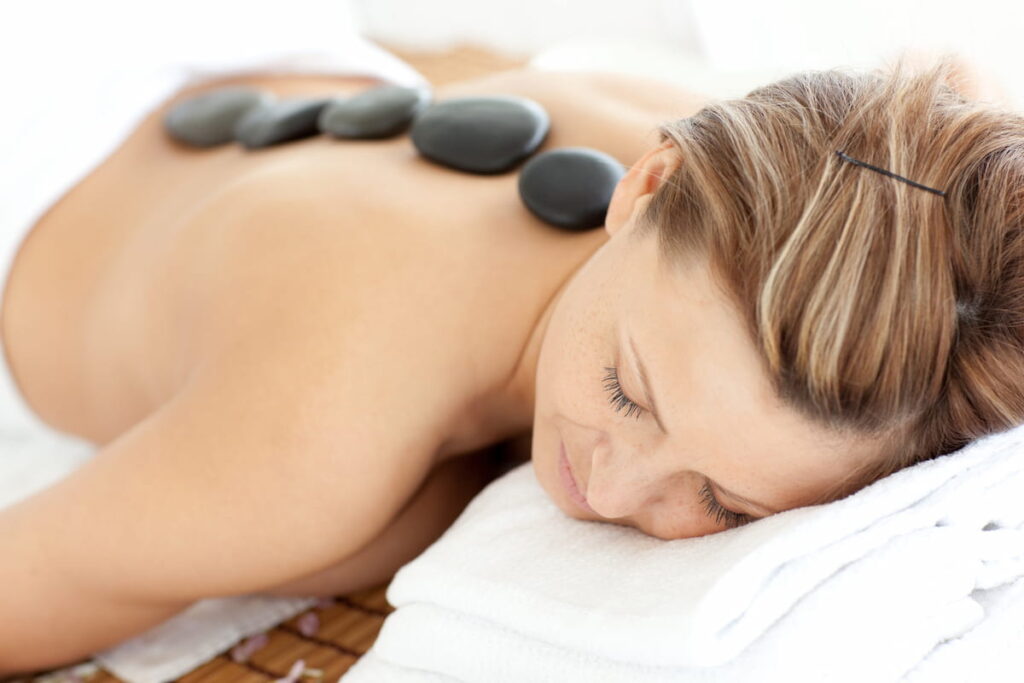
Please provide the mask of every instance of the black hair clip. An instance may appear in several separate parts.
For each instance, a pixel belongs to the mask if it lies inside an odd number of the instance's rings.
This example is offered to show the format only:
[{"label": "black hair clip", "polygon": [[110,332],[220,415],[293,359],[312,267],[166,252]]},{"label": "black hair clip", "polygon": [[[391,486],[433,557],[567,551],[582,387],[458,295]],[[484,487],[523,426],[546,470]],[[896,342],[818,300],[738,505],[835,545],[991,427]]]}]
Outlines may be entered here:
[{"label": "black hair clip", "polygon": [[932,188],[921,184],[887,170],[850,157],[841,151],[837,150],[836,153],[840,158],[851,163],[865,167],[880,173],[907,183],[911,185],[945,197],[946,195],[945,191]]}]

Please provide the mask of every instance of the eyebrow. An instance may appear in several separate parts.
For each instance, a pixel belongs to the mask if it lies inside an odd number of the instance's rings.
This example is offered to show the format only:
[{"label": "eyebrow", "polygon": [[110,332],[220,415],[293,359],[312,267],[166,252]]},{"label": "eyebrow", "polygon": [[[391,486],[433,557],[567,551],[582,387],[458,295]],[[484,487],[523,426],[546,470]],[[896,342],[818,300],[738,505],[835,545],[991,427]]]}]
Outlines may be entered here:
[{"label": "eyebrow", "polygon": [[[631,333],[627,338],[637,366],[641,382],[641,386],[653,417],[663,433],[667,435],[668,431],[665,427],[657,411],[656,405],[646,370]],[[755,501],[743,497],[726,489],[708,477],[704,475],[710,486],[727,497],[748,507],[772,514],[778,513],[778,511]]]}]

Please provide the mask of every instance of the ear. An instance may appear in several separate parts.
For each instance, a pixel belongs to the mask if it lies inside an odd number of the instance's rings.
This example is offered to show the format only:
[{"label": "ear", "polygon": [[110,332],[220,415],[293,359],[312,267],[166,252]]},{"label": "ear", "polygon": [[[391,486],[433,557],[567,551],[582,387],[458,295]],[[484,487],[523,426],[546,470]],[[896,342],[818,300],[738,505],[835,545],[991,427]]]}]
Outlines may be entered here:
[{"label": "ear", "polygon": [[678,149],[673,142],[669,140],[649,150],[631,167],[625,176],[620,180],[613,193],[606,216],[605,229],[612,235],[632,219],[633,215],[643,209],[661,184],[677,167],[681,160]]}]

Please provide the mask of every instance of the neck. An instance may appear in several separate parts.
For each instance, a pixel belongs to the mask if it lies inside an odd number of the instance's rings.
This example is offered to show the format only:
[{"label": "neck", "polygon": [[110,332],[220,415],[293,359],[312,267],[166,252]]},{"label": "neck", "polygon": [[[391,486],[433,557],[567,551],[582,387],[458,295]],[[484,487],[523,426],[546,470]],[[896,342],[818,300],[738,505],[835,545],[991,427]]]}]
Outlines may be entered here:
[{"label": "neck", "polygon": [[479,408],[491,433],[496,435],[495,440],[501,440],[532,430],[535,414],[536,377],[539,355],[549,324],[562,296],[579,271],[599,248],[607,242],[608,235],[603,227],[586,232],[586,238],[581,237],[576,262],[568,269],[556,288],[548,298],[535,321],[522,349],[509,380],[501,389],[484,398]]}]

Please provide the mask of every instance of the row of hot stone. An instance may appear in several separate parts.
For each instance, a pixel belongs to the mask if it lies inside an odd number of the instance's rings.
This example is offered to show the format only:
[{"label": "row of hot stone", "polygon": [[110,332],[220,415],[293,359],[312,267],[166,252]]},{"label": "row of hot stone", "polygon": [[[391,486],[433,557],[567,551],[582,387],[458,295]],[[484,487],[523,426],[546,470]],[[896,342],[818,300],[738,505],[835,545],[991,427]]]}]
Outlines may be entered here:
[{"label": "row of hot stone", "polygon": [[173,107],[164,118],[165,131],[175,140],[194,147],[211,147],[234,142],[253,150],[321,134],[347,139],[381,139],[395,137],[408,129],[414,146],[422,156],[438,164],[468,173],[487,175],[507,172],[532,155],[520,170],[518,187],[521,200],[534,215],[553,226],[574,232],[603,226],[612,193],[626,170],[618,160],[603,152],[589,147],[566,147],[534,154],[550,130],[550,116],[538,102],[521,96],[503,95],[452,98],[434,102],[430,90],[383,84],[352,96],[329,96],[280,99],[271,92],[244,86],[228,86],[184,100]]}]

